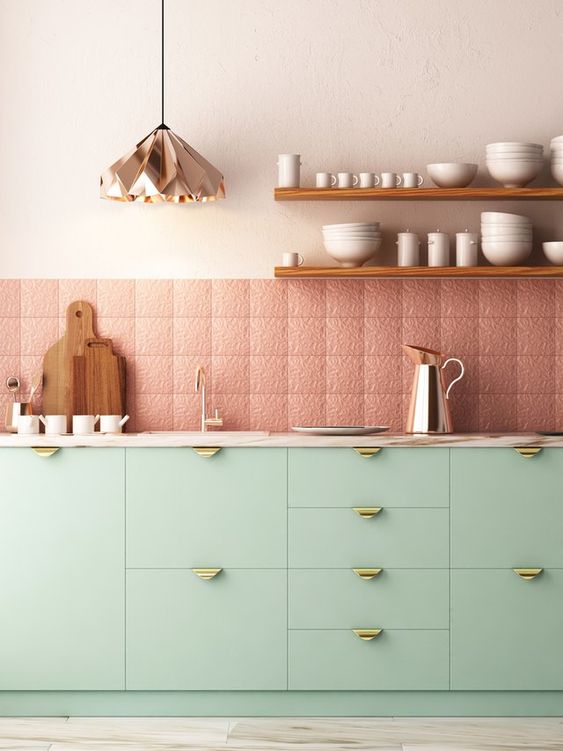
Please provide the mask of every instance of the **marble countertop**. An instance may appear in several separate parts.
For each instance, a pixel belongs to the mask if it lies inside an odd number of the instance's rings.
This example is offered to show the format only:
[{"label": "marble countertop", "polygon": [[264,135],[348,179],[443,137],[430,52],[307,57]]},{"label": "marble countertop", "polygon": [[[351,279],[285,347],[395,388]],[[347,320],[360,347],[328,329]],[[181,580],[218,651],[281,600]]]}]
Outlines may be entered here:
[{"label": "marble countertop", "polygon": [[357,436],[353,437],[306,435],[293,433],[241,432],[211,431],[206,433],[194,432],[175,432],[135,433],[111,435],[98,433],[86,436],[63,435],[59,436],[33,435],[23,435],[0,433],[0,447],[148,447],[195,447],[200,446],[237,447],[400,447],[435,446],[451,448],[458,447],[563,447],[563,436],[544,436],[534,433],[498,433],[438,434],[410,435],[398,433],[384,433],[371,436]]}]

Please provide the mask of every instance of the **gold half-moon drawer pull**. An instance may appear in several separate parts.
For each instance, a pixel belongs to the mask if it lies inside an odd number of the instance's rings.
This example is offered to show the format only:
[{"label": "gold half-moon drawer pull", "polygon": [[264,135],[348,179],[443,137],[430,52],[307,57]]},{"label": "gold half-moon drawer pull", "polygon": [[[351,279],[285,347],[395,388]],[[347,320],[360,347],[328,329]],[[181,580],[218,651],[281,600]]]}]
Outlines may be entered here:
[{"label": "gold half-moon drawer pull", "polygon": [[515,451],[525,458],[532,458],[538,454],[542,451],[542,447],[515,447]]},{"label": "gold half-moon drawer pull", "polygon": [[353,507],[353,511],[357,513],[358,515],[364,519],[368,519],[372,518],[381,512],[382,507]]},{"label": "gold half-moon drawer pull", "polygon": [[47,457],[51,456],[56,453],[59,449],[59,447],[32,447],[32,450],[39,456],[43,457]]},{"label": "gold half-moon drawer pull", "polygon": [[381,633],[383,629],[379,628],[374,629],[353,629],[353,633],[361,639],[365,641],[369,641],[377,637]]},{"label": "gold half-moon drawer pull", "polygon": [[211,580],[219,574],[224,569],[220,568],[195,568],[191,570],[195,574],[201,579],[207,581]]},{"label": "gold half-moon drawer pull", "polygon": [[221,449],[221,447],[192,447],[194,452],[200,456],[204,458],[208,458],[213,456],[218,453]]},{"label": "gold half-moon drawer pull", "polygon": [[538,575],[542,573],[543,568],[514,568],[513,570],[518,576],[524,580],[529,581],[535,579]]},{"label": "gold half-moon drawer pull", "polygon": [[370,580],[376,577],[381,573],[382,569],[380,568],[352,568],[353,572],[358,575],[361,579],[366,580]]},{"label": "gold half-moon drawer pull", "polygon": [[381,447],[354,447],[354,450],[361,456],[365,458],[369,458],[377,454],[381,451]]}]

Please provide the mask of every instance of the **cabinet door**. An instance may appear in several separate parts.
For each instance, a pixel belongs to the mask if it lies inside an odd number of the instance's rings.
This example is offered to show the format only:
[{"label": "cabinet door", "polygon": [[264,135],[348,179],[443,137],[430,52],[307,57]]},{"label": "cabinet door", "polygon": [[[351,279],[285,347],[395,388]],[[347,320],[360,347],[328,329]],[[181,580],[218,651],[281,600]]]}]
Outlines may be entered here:
[{"label": "cabinet door", "polygon": [[133,690],[282,690],[287,688],[287,586],[285,570],[226,569],[209,581],[202,580],[190,570],[129,570],[127,576],[127,688]]},{"label": "cabinet door", "polygon": [[452,662],[452,690],[563,690],[563,570],[548,569],[531,581],[525,581],[511,570],[467,570],[452,570],[451,658]]},{"label": "cabinet door", "polygon": [[286,567],[287,502],[286,498],[287,450],[264,448],[227,448],[208,458],[201,457],[190,448],[141,449],[127,449],[127,565],[131,568],[189,568],[210,566],[264,568]]},{"label": "cabinet door", "polygon": [[0,676],[1,690],[122,690],[124,685],[124,449],[73,448],[60,450],[50,457],[40,457],[28,448],[0,448],[0,474],[2,485],[0,497]]}]

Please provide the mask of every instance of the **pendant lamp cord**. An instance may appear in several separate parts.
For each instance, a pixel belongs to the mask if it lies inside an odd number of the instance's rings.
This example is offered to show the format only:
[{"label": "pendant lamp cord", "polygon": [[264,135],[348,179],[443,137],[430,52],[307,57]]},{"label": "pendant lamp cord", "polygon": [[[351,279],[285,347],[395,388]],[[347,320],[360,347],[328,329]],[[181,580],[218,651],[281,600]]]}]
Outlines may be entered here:
[{"label": "pendant lamp cord", "polygon": [[162,117],[161,121],[164,125],[165,98],[164,85],[164,29],[165,17],[164,0],[161,0],[161,103]]}]

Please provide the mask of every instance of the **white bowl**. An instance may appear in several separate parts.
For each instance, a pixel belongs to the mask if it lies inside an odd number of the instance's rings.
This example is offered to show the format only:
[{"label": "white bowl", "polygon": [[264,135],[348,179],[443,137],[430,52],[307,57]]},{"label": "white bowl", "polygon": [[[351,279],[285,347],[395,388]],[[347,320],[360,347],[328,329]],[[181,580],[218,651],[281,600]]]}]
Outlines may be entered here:
[{"label": "white bowl", "polygon": [[380,239],[376,241],[327,241],[326,239],[324,243],[326,252],[343,266],[347,268],[358,267],[362,265],[374,256],[381,246],[382,240]]},{"label": "white bowl", "polygon": [[433,164],[428,164],[426,168],[429,175],[432,180],[437,186],[447,188],[462,188],[468,186],[475,177],[478,168],[478,164],[464,163],[435,163]]},{"label": "white bowl", "polygon": [[544,160],[543,156],[539,156],[519,154],[507,153],[497,154],[495,155],[487,154],[486,159],[487,162],[492,161],[499,161],[534,162],[543,162]]},{"label": "white bowl", "polygon": [[516,149],[518,150],[522,149],[527,150],[536,150],[543,151],[543,145],[539,144],[522,142],[495,142],[486,145],[486,149],[503,150],[512,150]]},{"label": "white bowl", "polygon": [[528,258],[532,250],[532,242],[502,242],[487,240],[482,240],[481,245],[482,252],[487,260],[494,265],[500,266],[507,265],[505,266],[518,265]]},{"label": "white bowl", "polygon": [[369,222],[367,223],[353,223],[333,224],[323,225],[321,229],[350,229],[373,228],[378,228],[381,222]]},{"label": "white bowl", "polygon": [[545,257],[553,264],[556,265],[563,265],[563,241],[551,241],[549,242],[543,242],[542,245]]},{"label": "white bowl", "polygon": [[487,168],[491,176],[505,187],[510,188],[523,187],[535,179],[541,170],[542,166],[541,162],[508,161],[487,160]]},{"label": "white bowl", "polygon": [[515,223],[519,224],[524,223],[531,223],[531,220],[527,216],[504,212],[498,212],[486,211],[481,213],[481,223]]},{"label": "white bowl", "polygon": [[563,186],[563,164],[551,163],[551,173],[553,177],[558,184]]},{"label": "white bowl", "polygon": [[326,245],[327,242],[331,243],[332,242],[352,243],[361,242],[382,242],[382,236],[368,236],[352,238],[347,237],[338,235],[339,236],[323,237],[323,241]]}]

